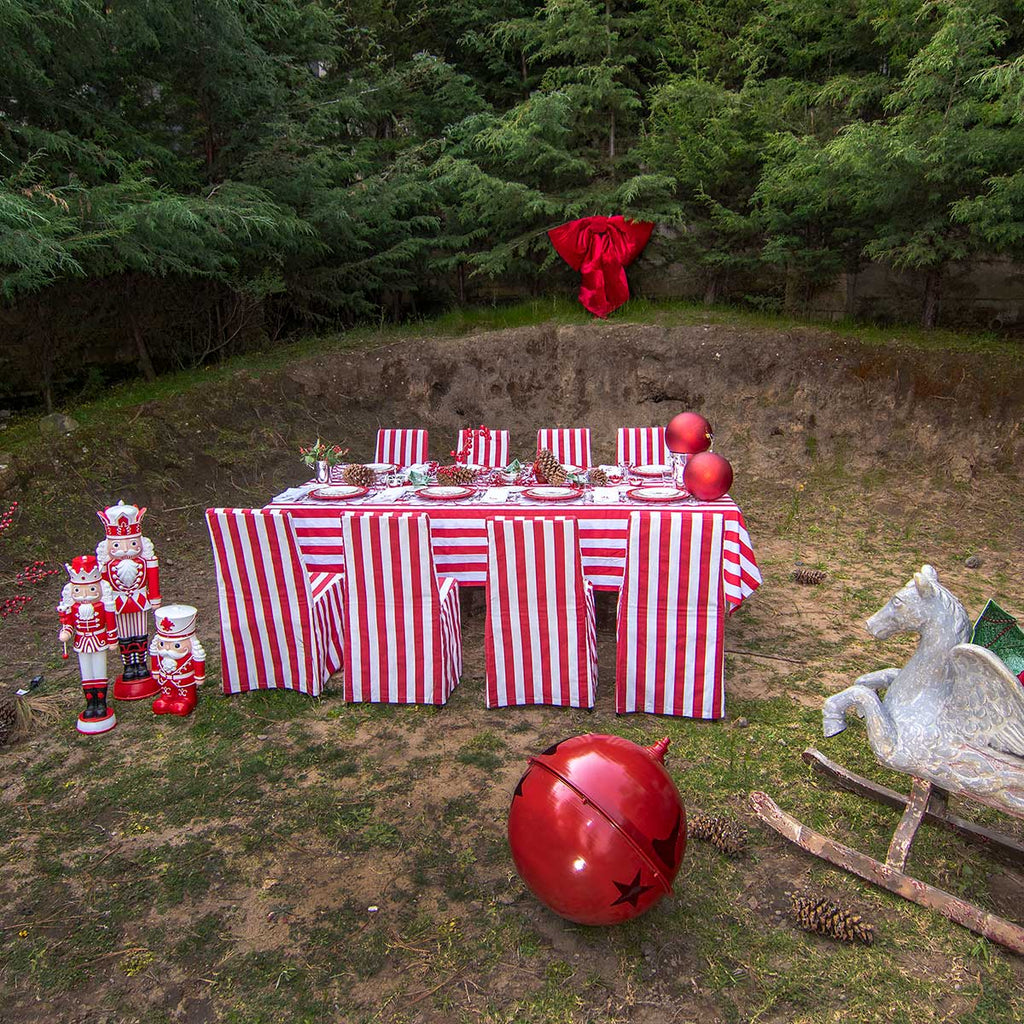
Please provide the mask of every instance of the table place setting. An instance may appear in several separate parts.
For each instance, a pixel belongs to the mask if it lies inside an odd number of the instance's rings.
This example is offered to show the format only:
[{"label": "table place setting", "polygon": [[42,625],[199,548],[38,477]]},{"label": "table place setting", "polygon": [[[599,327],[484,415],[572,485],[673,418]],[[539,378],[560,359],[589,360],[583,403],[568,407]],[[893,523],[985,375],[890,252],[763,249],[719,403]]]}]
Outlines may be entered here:
[{"label": "table place setting", "polygon": [[305,499],[311,490],[324,486],[315,482],[310,482],[303,484],[288,488],[271,499],[271,504],[280,503],[288,503]]}]

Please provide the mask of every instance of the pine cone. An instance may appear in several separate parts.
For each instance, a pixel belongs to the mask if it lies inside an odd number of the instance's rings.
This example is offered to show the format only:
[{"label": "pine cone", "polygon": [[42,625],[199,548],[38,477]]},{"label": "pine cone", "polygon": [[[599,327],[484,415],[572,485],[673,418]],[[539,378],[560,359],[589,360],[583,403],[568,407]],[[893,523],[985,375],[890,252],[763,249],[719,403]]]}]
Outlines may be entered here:
[{"label": "pine cone", "polygon": [[794,582],[806,585],[818,585],[825,581],[827,577],[827,573],[822,570],[818,570],[802,568],[795,568],[792,573],[792,578]]},{"label": "pine cone", "polygon": [[746,832],[731,820],[722,816],[695,813],[688,820],[687,825],[688,837],[707,841],[721,852],[731,857],[740,856],[746,849]]},{"label": "pine cone", "polygon": [[867,945],[872,945],[875,936],[874,927],[862,919],[861,915],[849,911],[825,897],[807,897],[794,893],[790,893],[793,915],[798,925],[805,930],[842,941],[848,942],[859,941]]},{"label": "pine cone", "polygon": [[590,486],[597,487],[603,487],[608,485],[608,477],[604,470],[598,468],[594,468],[589,470],[587,478]]},{"label": "pine cone", "polygon": [[538,483],[546,483],[556,485],[564,485],[568,479],[568,475],[563,467],[549,450],[540,450],[534,468],[536,478]]},{"label": "pine cone", "polygon": [[466,486],[472,484],[476,479],[478,472],[464,465],[448,465],[440,467],[437,471],[437,477],[438,483],[451,486]]},{"label": "pine cone", "polygon": [[350,464],[345,467],[342,474],[343,481],[347,484],[354,486],[367,487],[371,486],[375,481],[375,472],[367,466],[360,464]]},{"label": "pine cone", "polygon": [[15,734],[18,724],[18,696],[6,694],[0,697],[0,746],[7,744]]}]

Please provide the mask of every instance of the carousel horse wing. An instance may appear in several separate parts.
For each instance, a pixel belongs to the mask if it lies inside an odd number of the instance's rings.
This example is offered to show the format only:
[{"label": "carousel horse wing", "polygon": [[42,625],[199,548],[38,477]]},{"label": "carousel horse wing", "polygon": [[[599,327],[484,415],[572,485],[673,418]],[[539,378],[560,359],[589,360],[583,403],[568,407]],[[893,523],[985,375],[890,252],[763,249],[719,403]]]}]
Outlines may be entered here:
[{"label": "carousel horse wing", "polygon": [[986,648],[968,642],[954,646],[950,652],[954,678],[952,694],[946,706],[944,717],[955,722],[959,732],[966,725],[994,749],[1024,757],[1024,687],[999,658]]}]

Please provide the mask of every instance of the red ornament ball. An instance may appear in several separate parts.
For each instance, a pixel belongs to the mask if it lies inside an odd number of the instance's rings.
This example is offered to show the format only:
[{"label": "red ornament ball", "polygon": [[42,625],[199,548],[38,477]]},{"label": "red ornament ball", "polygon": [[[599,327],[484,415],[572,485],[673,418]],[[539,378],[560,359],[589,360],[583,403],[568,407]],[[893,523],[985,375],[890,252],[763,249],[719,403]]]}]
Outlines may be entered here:
[{"label": "red ornament ball", "polygon": [[617,736],[590,734],[567,739],[530,758],[530,765],[515,789],[508,820],[508,837],[515,865],[523,881],[543,904],[563,918],[586,925],[614,925],[642,914],[672,890],[671,886],[680,868],[686,844],[686,812],[676,786],[661,761],[670,741],[664,738],[647,749]]},{"label": "red ornament ball", "polygon": [[667,447],[674,452],[684,454],[692,454],[702,452],[708,449],[712,443],[713,433],[710,423],[700,414],[692,412],[683,412],[672,418],[667,425],[665,434]]},{"label": "red ornament ball", "polygon": [[702,452],[688,457],[683,476],[684,486],[694,497],[706,501],[714,500],[726,494],[733,481],[733,471],[731,465],[724,457],[712,452]]}]

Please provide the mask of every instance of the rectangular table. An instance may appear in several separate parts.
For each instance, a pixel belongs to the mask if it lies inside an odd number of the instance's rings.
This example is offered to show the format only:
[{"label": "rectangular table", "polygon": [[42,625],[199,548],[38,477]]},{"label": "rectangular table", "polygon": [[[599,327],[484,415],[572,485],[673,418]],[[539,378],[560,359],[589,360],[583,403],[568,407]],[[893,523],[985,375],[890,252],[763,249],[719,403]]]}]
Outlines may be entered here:
[{"label": "rectangular table", "polygon": [[486,580],[488,519],[500,516],[565,516],[578,521],[584,573],[597,589],[619,590],[623,579],[630,514],[636,511],[669,511],[710,523],[712,515],[721,514],[724,520],[721,563],[724,593],[730,613],[762,583],[741,509],[728,496],[713,502],[648,503],[628,499],[622,487],[620,500],[602,505],[582,498],[559,502],[519,501],[496,502],[477,499],[458,501],[405,500],[407,489],[383,490],[355,502],[327,501],[309,498],[271,503],[267,508],[284,509],[291,513],[302,555],[311,571],[343,572],[343,564],[339,516],[344,512],[426,511],[430,515],[433,552],[439,575],[456,577],[462,585],[483,586]]},{"label": "rectangular table", "polygon": [[[278,497],[266,509],[287,511],[294,558],[309,575],[312,590],[325,581],[337,581],[344,568],[340,515],[351,510],[376,514],[424,511],[430,515],[433,553],[439,575],[455,577],[462,585],[483,586],[487,571],[487,522],[498,517],[561,516],[578,521],[584,575],[599,589],[621,590],[632,514],[670,511],[675,539],[660,549],[665,573],[661,581],[644,584],[659,595],[652,614],[659,620],[662,599],[679,632],[669,640],[685,674],[683,710],[663,711],[656,694],[636,703],[635,709],[717,719],[724,713],[724,618],[760,585],[761,578],[741,511],[728,496],[713,502],[646,503],[630,499],[623,488],[599,489],[580,498],[555,502],[497,500],[510,489],[494,489],[466,501],[431,501],[413,496],[411,489],[385,489],[354,501],[326,501],[309,497],[299,488]],[[241,615],[266,605],[291,607],[294,585],[282,566],[282,556],[239,557],[239,552],[224,547],[217,531],[210,529],[220,574],[222,562],[229,567],[230,579],[217,578],[221,598],[222,646],[225,652],[223,621],[226,613]],[[243,688],[299,688],[294,680],[260,678]],[[255,629],[245,642],[258,648],[269,642]],[[291,630],[289,616],[275,621],[274,635]],[[252,651],[247,647],[231,656],[248,661]]]}]

